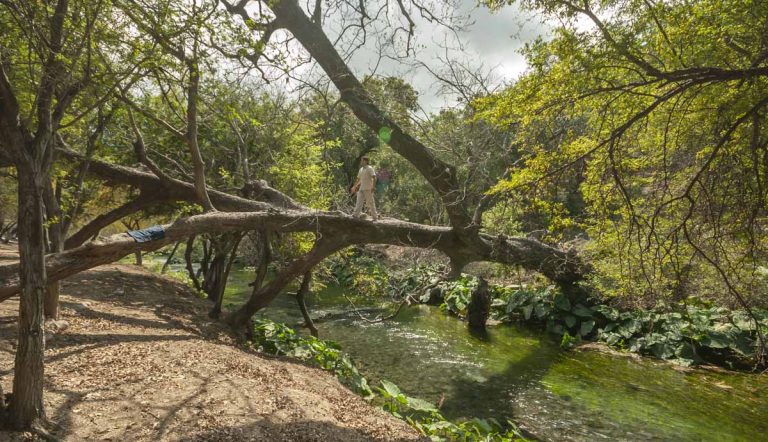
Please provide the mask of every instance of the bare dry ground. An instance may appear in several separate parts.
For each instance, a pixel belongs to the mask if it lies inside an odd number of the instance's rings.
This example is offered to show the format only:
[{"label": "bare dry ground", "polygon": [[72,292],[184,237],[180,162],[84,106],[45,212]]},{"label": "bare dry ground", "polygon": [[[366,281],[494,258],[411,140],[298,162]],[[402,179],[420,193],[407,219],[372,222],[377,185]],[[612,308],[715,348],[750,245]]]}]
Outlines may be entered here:
[{"label": "bare dry ground", "polygon": [[[47,341],[45,400],[49,419],[54,423],[54,436],[62,440],[167,441],[185,440],[220,441],[403,441],[420,440],[420,436],[403,422],[370,405],[344,387],[331,375],[316,369],[282,359],[264,357],[237,348],[225,328],[206,319],[208,305],[181,283],[151,273],[135,266],[108,265],[68,278],[63,287],[61,319],[69,323],[66,329],[50,336]],[[0,303],[0,382],[7,393],[11,388],[18,303],[15,299]],[[0,440],[22,440],[30,435],[0,432]]]}]

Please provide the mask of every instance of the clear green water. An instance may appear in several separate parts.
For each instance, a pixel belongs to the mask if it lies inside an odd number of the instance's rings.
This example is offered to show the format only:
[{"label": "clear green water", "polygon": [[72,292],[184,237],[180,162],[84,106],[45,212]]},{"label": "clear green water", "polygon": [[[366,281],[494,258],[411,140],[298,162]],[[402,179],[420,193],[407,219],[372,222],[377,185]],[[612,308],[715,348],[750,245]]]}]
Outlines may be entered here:
[{"label": "clear green water", "polygon": [[[322,338],[337,341],[351,355],[362,372],[372,380],[387,379],[399,385],[407,394],[436,402],[443,396],[442,410],[447,417],[484,417],[511,418],[541,439],[556,441],[633,440],[718,441],[768,441],[768,375],[724,374],[701,370],[684,373],[658,362],[613,356],[592,351],[563,352],[545,336],[511,326],[490,327],[485,335],[471,334],[464,323],[429,306],[411,306],[393,320],[372,324],[360,319],[338,289],[327,289],[309,299],[312,316],[321,318],[317,324]],[[293,296],[282,295],[262,315],[296,326],[302,320]],[[228,304],[239,304],[250,294],[246,283],[252,278],[251,272],[239,271],[232,275],[225,299]],[[378,305],[356,297],[355,303],[367,317],[373,317],[394,306]]]}]

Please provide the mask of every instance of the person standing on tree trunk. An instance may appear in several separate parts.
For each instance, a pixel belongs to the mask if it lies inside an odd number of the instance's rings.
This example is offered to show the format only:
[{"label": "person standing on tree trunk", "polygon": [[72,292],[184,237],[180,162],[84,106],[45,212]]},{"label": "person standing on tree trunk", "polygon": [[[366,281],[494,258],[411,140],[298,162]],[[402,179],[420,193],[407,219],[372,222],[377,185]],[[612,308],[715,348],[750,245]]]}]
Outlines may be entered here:
[{"label": "person standing on tree trunk", "polygon": [[357,193],[354,214],[355,217],[361,217],[364,201],[368,208],[374,221],[378,221],[378,216],[375,205],[374,196],[374,191],[376,184],[376,173],[373,167],[369,163],[369,157],[363,157],[361,160],[361,167],[358,173],[357,179],[351,190],[351,194]]}]

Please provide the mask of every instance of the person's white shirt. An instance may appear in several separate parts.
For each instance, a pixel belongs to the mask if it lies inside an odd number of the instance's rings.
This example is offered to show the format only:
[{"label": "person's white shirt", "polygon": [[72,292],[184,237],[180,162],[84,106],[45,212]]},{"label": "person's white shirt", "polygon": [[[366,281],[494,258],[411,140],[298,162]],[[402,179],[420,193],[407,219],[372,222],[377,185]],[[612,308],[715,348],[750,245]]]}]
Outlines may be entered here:
[{"label": "person's white shirt", "polygon": [[366,190],[373,190],[375,186],[376,174],[374,169],[371,165],[367,165],[361,167],[358,173],[358,177],[360,181],[360,189],[365,191]]}]

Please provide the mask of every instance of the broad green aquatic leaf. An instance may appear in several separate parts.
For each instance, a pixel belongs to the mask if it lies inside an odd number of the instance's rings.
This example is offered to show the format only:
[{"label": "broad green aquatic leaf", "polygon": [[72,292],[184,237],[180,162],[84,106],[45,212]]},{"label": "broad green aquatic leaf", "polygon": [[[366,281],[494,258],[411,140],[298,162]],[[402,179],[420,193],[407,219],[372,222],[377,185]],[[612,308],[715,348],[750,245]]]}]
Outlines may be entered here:
[{"label": "broad green aquatic leaf", "polygon": [[579,334],[583,337],[587,335],[593,330],[595,323],[595,321],[590,319],[581,323]]},{"label": "broad green aquatic leaf", "polygon": [[607,344],[612,346],[617,344],[622,338],[622,336],[614,333],[609,333],[606,337],[605,341]]},{"label": "broad green aquatic leaf", "polygon": [[571,306],[570,302],[566,296],[561,293],[557,293],[554,298],[554,302],[555,306],[561,310],[566,311],[570,311],[571,307]]},{"label": "broad green aquatic leaf", "polygon": [[712,348],[727,348],[731,343],[731,339],[726,334],[719,332],[714,331],[710,331],[701,341],[701,345],[706,346]]},{"label": "broad green aquatic leaf", "polygon": [[504,300],[496,298],[492,300],[491,305],[492,308],[497,308],[505,305],[506,304]]},{"label": "broad green aquatic leaf", "polygon": [[594,307],[595,311],[600,313],[610,321],[617,321],[619,318],[619,312],[615,309],[605,305],[598,305]]},{"label": "broad green aquatic leaf", "polygon": [[401,391],[397,385],[387,380],[381,380],[380,382],[383,388],[389,395],[393,397],[398,397],[396,396],[401,395]]},{"label": "broad green aquatic leaf", "polygon": [[693,360],[696,356],[695,349],[693,345],[687,342],[684,342],[678,346],[675,351],[676,356],[681,359],[686,359]]},{"label": "broad green aquatic leaf", "polygon": [[525,320],[529,320],[531,317],[532,312],[534,308],[535,307],[531,304],[527,304],[529,305],[525,305],[522,309],[522,312]]},{"label": "broad green aquatic leaf", "polygon": [[674,348],[667,343],[663,342],[657,342],[651,346],[651,351],[657,358],[664,359],[668,359],[674,356]]},{"label": "broad green aquatic leaf", "polygon": [[728,347],[732,350],[741,355],[749,357],[754,356],[755,343],[750,337],[743,335],[736,335],[730,342]]},{"label": "broad green aquatic leaf", "polygon": [[521,291],[517,291],[511,295],[506,308],[507,313],[510,313],[514,311],[519,307],[529,302],[532,296],[530,292]]},{"label": "broad green aquatic leaf", "polygon": [[567,314],[564,318],[565,324],[568,328],[571,328],[575,326],[577,322],[577,318],[571,314]]},{"label": "broad green aquatic leaf", "polygon": [[536,318],[541,320],[546,318],[550,315],[551,311],[551,306],[547,304],[543,303],[537,303],[534,308],[534,310]]},{"label": "broad green aquatic leaf", "polygon": [[584,318],[589,318],[593,317],[594,311],[591,309],[581,304],[576,304],[571,312],[575,315]]},{"label": "broad green aquatic leaf", "polygon": [[734,312],[733,317],[733,323],[739,328],[743,330],[747,330],[752,331],[756,329],[755,324],[751,317],[745,312]]},{"label": "broad green aquatic leaf", "polygon": [[425,400],[418,398],[407,397],[407,405],[412,409],[416,411],[423,411],[428,412],[437,411],[437,408],[431,403]]}]

